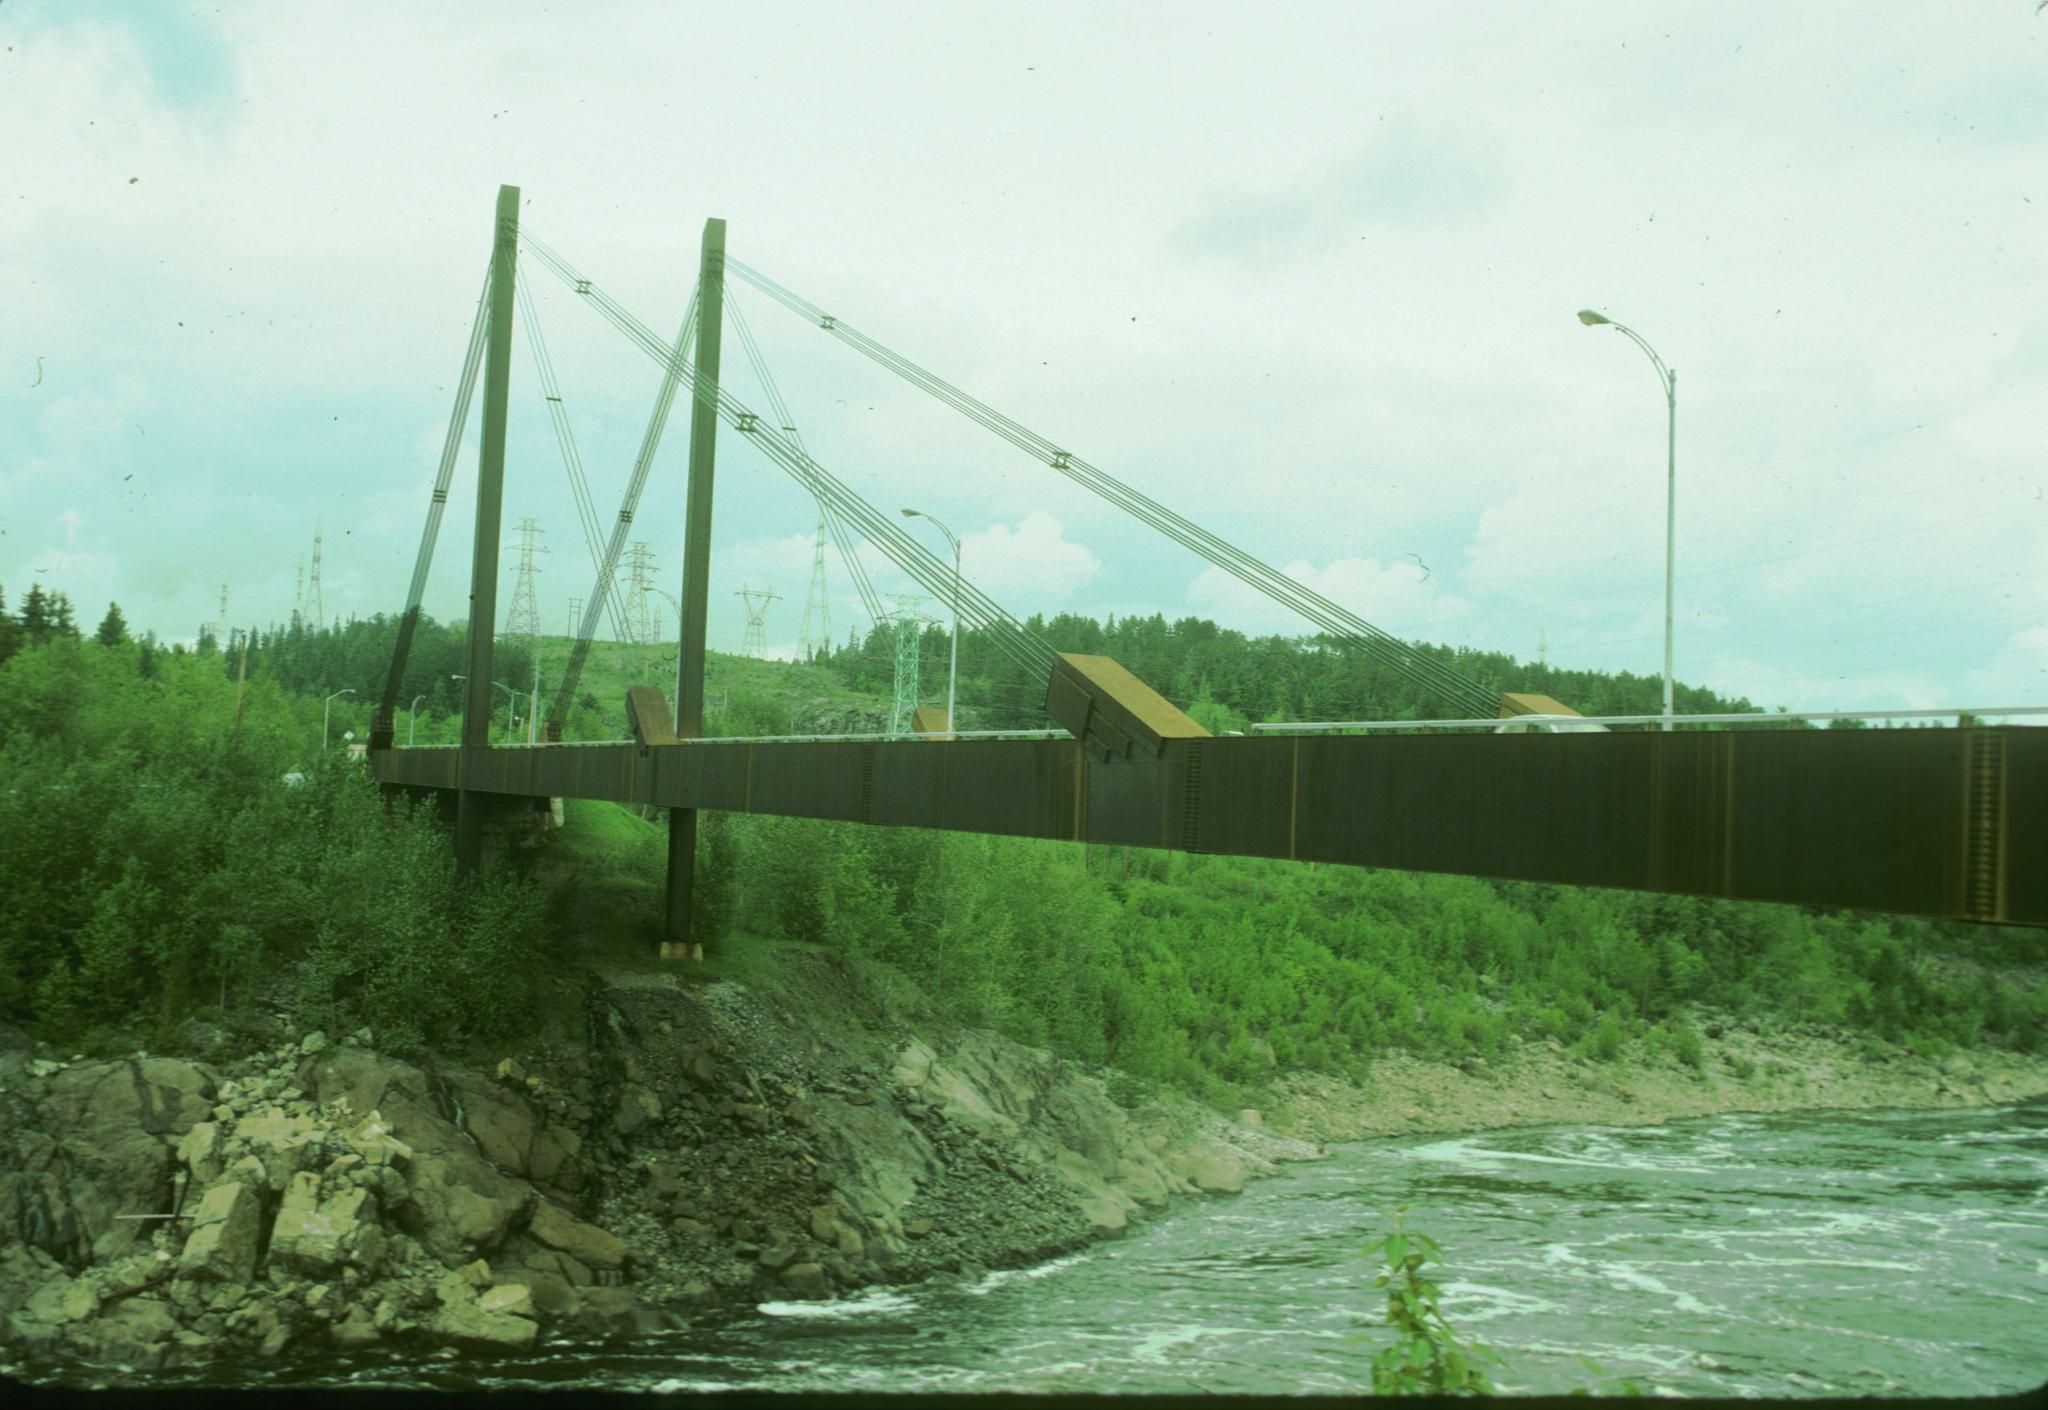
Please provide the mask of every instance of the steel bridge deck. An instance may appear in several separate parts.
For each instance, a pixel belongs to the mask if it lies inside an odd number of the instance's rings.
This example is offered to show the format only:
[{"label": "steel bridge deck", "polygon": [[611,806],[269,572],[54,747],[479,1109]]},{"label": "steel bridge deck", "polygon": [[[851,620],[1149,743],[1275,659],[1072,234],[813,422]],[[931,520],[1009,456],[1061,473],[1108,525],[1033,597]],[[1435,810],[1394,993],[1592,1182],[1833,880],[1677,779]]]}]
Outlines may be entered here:
[{"label": "steel bridge deck", "polygon": [[387,785],[532,798],[564,797],[1485,876],[2040,925],[2048,918],[2048,729],[2000,728],[1491,735],[1221,737],[1164,741],[1159,758],[1104,758],[1071,739],[627,743],[373,750],[374,775]]}]

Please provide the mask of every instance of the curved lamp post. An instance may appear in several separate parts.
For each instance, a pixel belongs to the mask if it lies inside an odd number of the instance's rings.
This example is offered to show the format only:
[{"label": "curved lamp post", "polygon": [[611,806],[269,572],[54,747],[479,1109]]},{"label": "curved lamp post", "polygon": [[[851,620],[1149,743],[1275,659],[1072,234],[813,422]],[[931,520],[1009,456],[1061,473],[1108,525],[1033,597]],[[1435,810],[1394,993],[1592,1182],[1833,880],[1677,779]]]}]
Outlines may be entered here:
[{"label": "curved lamp post", "polygon": [[1643,338],[1631,328],[1590,309],[1581,309],[1576,316],[1586,326],[1611,326],[1634,342],[1649,358],[1667,402],[1667,513],[1663,681],[1663,730],[1668,731],[1673,728],[1673,614],[1675,523],[1675,403],[1676,374]]},{"label": "curved lamp post", "polygon": [[670,605],[677,615],[679,630],[679,646],[676,667],[675,701],[674,707],[678,712],[681,708],[682,678],[682,664],[680,643],[683,626],[683,615],[681,605],[677,598],[663,590],[649,585],[645,590],[659,596]]},{"label": "curved lamp post", "polygon": [[408,748],[413,745],[416,733],[417,717],[417,708],[420,701],[426,697],[424,692],[414,697],[409,709]]},{"label": "curved lamp post", "polygon": [[[496,688],[505,691],[508,696],[508,717],[507,732],[509,737],[514,725],[514,713],[519,696],[512,688],[494,680],[490,683]],[[454,680],[466,680],[466,676],[458,674],[452,674],[450,678]]]},{"label": "curved lamp post", "polygon": [[905,518],[923,518],[938,528],[952,546],[954,559],[953,598],[951,605],[952,625],[948,692],[947,737],[950,741],[958,736],[955,712],[956,701],[959,618],[959,594],[961,579],[961,541],[945,524],[928,514],[913,509],[905,508],[899,511]]},{"label": "curved lamp post", "polygon": [[352,695],[357,692],[352,688],[345,688],[327,696],[323,704],[323,754],[329,746],[329,726],[331,718],[331,703],[333,699],[345,695]]}]

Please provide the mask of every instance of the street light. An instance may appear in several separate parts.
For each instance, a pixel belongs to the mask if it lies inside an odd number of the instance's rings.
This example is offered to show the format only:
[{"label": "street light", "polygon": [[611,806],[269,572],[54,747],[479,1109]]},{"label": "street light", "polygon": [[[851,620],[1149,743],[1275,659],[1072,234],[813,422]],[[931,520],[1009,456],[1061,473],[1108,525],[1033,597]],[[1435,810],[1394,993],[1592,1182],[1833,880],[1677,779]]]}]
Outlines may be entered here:
[{"label": "street light", "polygon": [[1667,522],[1663,680],[1663,731],[1673,729],[1673,611],[1675,532],[1675,440],[1676,374],[1644,339],[1631,328],[1590,309],[1581,309],[1576,316],[1584,326],[1611,326],[1626,336],[1644,351],[1652,363],[1667,402]]},{"label": "street light", "polygon": [[675,610],[678,618],[678,651],[676,665],[675,708],[680,712],[683,680],[682,668],[681,639],[683,626],[681,605],[677,599],[663,590],[650,585],[645,589],[659,596]]},{"label": "street light", "polygon": [[955,715],[959,629],[959,597],[961,582],[961,542],[946,525],[929,514],[905,507],[900,512],[905,518],[924,518],[940,530],[952,546],[954,557],[951,657],[949,673],[947,721],[949,741],[957,736],[957,727]]},{"label": "street light", "polygon": [[425,698],[425,692],[415,696],[409,709],[408,747],[412,747],[416,733],[417,715],[417,707],[420,701]]},{"label": "street light", "polygon": [[352,695],[357,692],[352,688],[345,688],[327,696],[323,704],[323,754],[329,745],[329,724],[331,717],[331,700],[343,695]]},{"label": "street light", "polygon": [[[507,692],[508,697],[508,720],[507,731],[509,736],[513,728],[513,714],[518,698],[517,693],[510,687],[495,681],[491,681],[492,686]],[[466,680],[466,676],[458,674],[453,674],[450,679],[459,680]]]}]

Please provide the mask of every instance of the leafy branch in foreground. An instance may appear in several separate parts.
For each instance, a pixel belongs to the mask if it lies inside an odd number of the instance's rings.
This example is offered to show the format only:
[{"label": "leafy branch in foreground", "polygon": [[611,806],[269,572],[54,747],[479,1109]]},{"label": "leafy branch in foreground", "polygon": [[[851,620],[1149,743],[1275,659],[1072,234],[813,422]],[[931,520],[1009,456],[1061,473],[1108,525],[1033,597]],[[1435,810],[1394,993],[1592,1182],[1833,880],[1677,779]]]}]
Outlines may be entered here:
[{"label": "leafy branch in foreground", "polygon": [[1376,1277],[1375,1286],[1389,1289],[1385,1321],[1395,1329],[1395,1340],[1373,1359],[1371,1390],[1374,1395],[1433,1395],[1492,1394],[1494,1389],[1479,1364],[1506,1365],[1500,1356],[1488,1347],[1459,1340],[1437,1305],[1441,1290],[1421,1274],[1425,1263],[1442,1260],[1442,1250],[1429,1236],[1405,1230],[1402,1210],[1396,1210],[1390,1234],[1366,1251],[1383,1262],[1387,1270]]}]

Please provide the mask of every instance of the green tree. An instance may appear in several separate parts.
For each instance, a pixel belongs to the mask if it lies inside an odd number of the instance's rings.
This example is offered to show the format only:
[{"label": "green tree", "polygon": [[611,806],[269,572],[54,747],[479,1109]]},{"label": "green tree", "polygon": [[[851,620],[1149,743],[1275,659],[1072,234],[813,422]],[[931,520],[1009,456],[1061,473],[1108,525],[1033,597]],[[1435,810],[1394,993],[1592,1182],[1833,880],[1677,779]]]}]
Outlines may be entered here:
[{"label": "green tree", "polygon": [[20,622],[6,611],[4,591],[0,591],[0,663],[3,663],[20,648],[22,641],[22,628]]},{"label": "green tree", "polygon": [[100,644],[106,646],[119,645],[128,639],[127,626],[117,603],[110,601],[108,609],[95,634],[95,640]]}]

